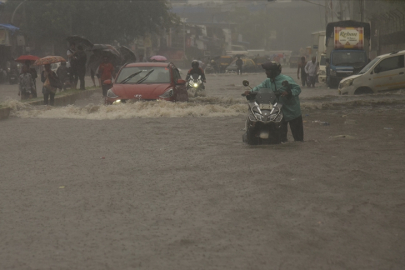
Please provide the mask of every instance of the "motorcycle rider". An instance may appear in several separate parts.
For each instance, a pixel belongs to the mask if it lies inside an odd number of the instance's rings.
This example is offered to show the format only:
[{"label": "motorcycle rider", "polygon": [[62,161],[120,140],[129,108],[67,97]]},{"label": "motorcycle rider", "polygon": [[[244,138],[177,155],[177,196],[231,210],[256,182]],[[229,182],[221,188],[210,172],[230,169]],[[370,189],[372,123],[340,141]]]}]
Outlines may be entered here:
[{"label": "motorcycle rider", "polygon": [[287,142],[288,124],[289,123],[292,134],[295,141],[304,141],[303,123],[300,105],[299,95],[301,92],[301,88],[291,77],[281,74],[281,65],[274,61],[262,64],[262,68],[266,71],[267,79],[251,90],[244,91],[247,96],[252,92],[258,91],[262,88],[267,88],[272,90],[277,95],[279,95],[279,102],[283,105],[282,112],[284,116],[280,132],[282,142]]},{"label": "motorcycle rider", "polygon": [[[192,67],[188,72],[186,77],[186,81],[188,81],[189,80],[191,75],[196,74],[200,75],[201,77],[202,82],[205,83],[206,83],[206,78],[203,69],[199,67],[199,61],[195,60],[193,60],[191,64],[192,66]],[[205,89],[205,88],[204,84],[202,84],[202,88]]]}]

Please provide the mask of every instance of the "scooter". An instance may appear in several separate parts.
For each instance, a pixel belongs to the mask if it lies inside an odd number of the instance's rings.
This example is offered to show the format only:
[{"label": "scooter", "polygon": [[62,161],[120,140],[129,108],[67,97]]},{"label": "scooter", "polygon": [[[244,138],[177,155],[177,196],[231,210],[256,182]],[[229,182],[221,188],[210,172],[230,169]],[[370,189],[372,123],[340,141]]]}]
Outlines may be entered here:
[{"label": "scooter", "polygon": [[205,87],[202,81],[201,76],[202,75],[196,74],[192,74],[189,79],[187,83],[187,89],[194,89],[195,91],[195,96],[197,96],[197,93],[205,89]]},{"label": "scooter", "polygon": [[[256,92],[252,92],[248,95],[242,94],[248,101],[248,108],[249,110],[245,125],[246,132],[242,137],[242,141],[250,145],[267,144],[277,144],[281,143],[281,123],[283,119],[282,106],[278,101],[278,96],[271,89],[263,88]],[[247,87],[250,83],[245,79],[242,84]]]}]

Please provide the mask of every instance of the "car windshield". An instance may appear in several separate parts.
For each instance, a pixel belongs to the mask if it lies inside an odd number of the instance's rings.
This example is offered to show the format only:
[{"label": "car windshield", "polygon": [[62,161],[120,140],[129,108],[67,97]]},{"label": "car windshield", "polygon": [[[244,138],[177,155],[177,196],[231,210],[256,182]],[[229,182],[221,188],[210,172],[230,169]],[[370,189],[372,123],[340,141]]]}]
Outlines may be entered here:
[{"label": "car windshield", "polygon": [[129,76],[137,72],[142,71],[142,72],[133,77],[126,82],[126,84],[134,84],[141,79],[152,69],[154,69],[154,71],[147,77],[145,81],[142,82],[142,84],[151,84],[170,83],[170,73],[169,68],[165,67],[153,67],[147,66],[149,67],[127,67],[122,69],[118,76],[116,81],[119,83],[125,79]]},{"label": "car windshield", "polygon": [[378,57],[374,59],[363,68],[358,74],[363,74],[367,72],[380,58]]},{"label": "car windshield", "polygon": [[362,51],[357,51],[359,52],[354,51],[350,52],[341,51],[341,52],[338,51],[333,53],[332,58],[332,64],[336,66],[361,66],[365,64],[367,59],[365,53]]}]

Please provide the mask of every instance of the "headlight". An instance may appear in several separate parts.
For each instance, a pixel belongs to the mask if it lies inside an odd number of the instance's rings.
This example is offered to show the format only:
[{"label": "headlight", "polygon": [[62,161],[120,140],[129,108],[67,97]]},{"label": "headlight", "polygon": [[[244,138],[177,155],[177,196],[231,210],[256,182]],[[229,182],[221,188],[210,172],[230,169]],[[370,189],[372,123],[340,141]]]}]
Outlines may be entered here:
[{"label": "headlight", "polygon": [[332,76],[336,76],[337,74],[335,70],[330,70],[330,75]]},{"label": "headlight", "polygon": [[169,89],[164,93],[160,96],[159,97],[164,99],[165,98],[169,98],[173,96],[174,94],[174,92],[172,88]]},{"label": "headlight", "polygon": [[114,105],[121,104],[121,100],[119,99],[118,99],[114,101],[113,104]]},{"label": "headlight", "polygon": [[197,85],[199,84],[195,83],[193,85],[195,88],[199,86]]},{"label": "headlight", "polygon": [[352,85],[354,81],[354,79],[348,79],[340,83],[339,88],[341,88],[348,87]]},{"label": "headlight", "polygon": [[109,89],[107,92],[107,97],[112,98],[118,98],[118,96],[111,90],[113,89]]}]

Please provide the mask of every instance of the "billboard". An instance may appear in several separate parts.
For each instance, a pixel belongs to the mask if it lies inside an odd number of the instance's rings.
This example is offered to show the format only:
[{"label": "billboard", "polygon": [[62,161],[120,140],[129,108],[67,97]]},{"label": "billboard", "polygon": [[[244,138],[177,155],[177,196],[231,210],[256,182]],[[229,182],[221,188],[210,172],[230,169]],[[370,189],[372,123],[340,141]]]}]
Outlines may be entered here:
[{"label": "billboard", "polygon": [[334,45],[335,49],[363,49],[364,47],[364,28],[362,27],[335,27],[334,30]]}]

